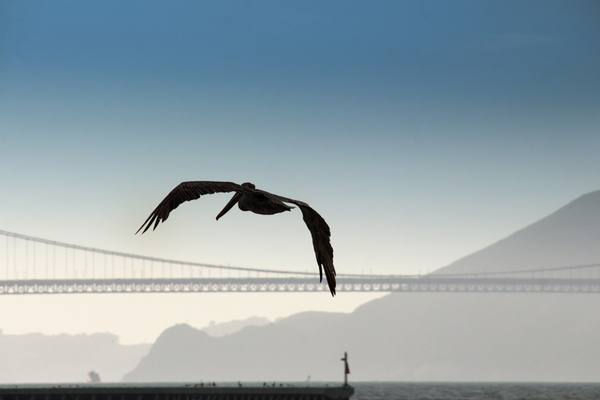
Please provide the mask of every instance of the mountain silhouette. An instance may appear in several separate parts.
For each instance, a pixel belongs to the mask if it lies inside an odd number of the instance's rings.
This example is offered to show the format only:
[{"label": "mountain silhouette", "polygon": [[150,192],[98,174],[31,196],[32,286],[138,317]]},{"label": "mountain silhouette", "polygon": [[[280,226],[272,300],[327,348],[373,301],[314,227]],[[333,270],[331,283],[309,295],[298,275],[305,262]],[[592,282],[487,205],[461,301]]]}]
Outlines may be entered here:
[{"label": "mountain silhouette", "polygon": [[[456,381],[596,381],[600,373],[600,348],[597,344],[597,334],[600,330],[600,297],[592,294],[474,293],[392,293],[360,306],[351,314],[310,312],[297,314],[261,327],[247,327],[233,334],[215,338],[188,325],[177,325],[166,330],[135,369],[124,376],[123,381],[285,381],[303,381],[309,375],[315,380],[343,381],[341,357],[348,350],[353,380]],[[594,192],[579,198],[545,218],[484,249],[440,269],[445,273],[468,273],[558,267],[599,262],[600,256],[600,192]]]},{"label": "mountain silhouette", "polygon": [[432,274],[452,274],[528,270],[546,268],[556,268],[600,263],[600,191],[596,191],[580,197],[548,216],[483,249],[458,260],[443,268],[436,270]]}]

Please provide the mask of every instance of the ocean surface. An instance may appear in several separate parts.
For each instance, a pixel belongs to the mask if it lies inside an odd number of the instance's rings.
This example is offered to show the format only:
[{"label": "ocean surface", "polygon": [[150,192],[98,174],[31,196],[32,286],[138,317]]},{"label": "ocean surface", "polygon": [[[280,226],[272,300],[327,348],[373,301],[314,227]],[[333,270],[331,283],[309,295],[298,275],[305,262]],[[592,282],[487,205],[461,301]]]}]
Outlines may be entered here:
[{"label": "ocean surface", "polygon": [[453,400],[464,399],[481,400],[485,399],[496,400],[539,399],[568,399],[572,400],[589,399],[600,399],[600,383],[412,383],[390,382],[349,382],[355,389],[355,393],[350,400],[397,400]]}]

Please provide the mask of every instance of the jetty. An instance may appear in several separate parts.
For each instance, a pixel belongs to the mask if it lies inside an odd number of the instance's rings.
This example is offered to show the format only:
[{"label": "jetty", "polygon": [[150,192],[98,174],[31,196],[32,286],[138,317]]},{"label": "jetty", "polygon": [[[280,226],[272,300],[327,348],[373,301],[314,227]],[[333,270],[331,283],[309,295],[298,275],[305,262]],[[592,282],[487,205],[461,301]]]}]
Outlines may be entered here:
[{"label": "jetty", "polygon": [[214,386],[206,386],[198,384],[137,385],[133,384],[80,384],[58,385],[26,384],[22,385],[0,385],[0,400],[346,400],[354,393],[354,389],[348,385],[334,387],[324,386]]}]

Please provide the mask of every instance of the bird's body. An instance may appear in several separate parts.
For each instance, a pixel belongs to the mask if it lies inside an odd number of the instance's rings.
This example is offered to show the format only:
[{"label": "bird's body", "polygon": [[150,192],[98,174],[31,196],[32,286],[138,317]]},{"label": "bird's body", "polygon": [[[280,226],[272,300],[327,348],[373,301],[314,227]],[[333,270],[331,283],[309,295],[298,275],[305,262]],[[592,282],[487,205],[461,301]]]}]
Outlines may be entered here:
[{"label": "bird's body", "polygon": [[[254,192],[243,193],[238,197],[234,196],[230,202],[234,202],[233,205],[237,199],[238,208],[243,211],[250,211],[257,214],[266,215],[272,215],[286,211],[290,211],[293,207],[286,205],[282,199],[267,192],[256,190],[253,184],[246,183],[241,186],[244,187],[254,189]],[[221,217],[225,213],[221,213],[217,219]]]},{"label": "bird's body", "polygon": [[249,211],[262,215],[271,215],[291,210],[295,208],[285,203],[290,203],[299,207],[302,212],[304,220],[312,236],[314,249],[319,269],[321,280],[324,270],[331,293],[335,296],[335,271],[333,263],[333,251],[330,241],[330,229],[324,219],[313,209],[304,202],[280,196],[258,189],[251,183],[244,183],[240,185],[230,182],[204,181],[192,181],[181,183],[170,192],[151,214],[137,232],[143,229],[144,234],[152,225],[154,230],[160,222],[164,222],[172,211],[184,202],[197,199],[202,195],[218,193],[235,192],[232,198],[217,216],[217,220],[227,213],[236,203],[241,211]]},{"label": "bird's body", "polygon": [[286,205],[282,201],[281,203],[270,201],[271,199],[261,196],[247,195],[243,195],[238,202],[238,206],[240,210],[245,211],[249,211],[253,212],[257,214],[266,215],[272,215],[286,211],[290,211],[292,207]]}]

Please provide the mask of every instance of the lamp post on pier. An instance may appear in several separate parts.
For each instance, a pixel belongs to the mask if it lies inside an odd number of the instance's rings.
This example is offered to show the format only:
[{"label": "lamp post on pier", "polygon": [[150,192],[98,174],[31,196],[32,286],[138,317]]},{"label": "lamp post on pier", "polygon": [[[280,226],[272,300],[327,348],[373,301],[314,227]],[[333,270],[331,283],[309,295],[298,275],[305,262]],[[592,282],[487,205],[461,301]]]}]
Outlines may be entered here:
[{"label": "lamp post on pier", "polygon": [[344,353],[344,358],[340,359],[343,361],[344,361],[344,386],[348,386],[348,384],[347,377],[350,372],[349,368],[347,352]]}]

